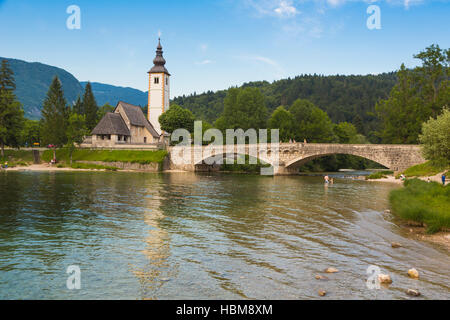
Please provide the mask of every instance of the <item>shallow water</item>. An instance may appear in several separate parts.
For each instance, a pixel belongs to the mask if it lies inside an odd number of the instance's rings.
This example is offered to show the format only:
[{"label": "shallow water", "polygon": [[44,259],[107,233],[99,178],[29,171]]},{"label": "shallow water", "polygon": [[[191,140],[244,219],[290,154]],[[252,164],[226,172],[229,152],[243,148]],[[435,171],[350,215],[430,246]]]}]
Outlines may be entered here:
[{"label": "shallow water", "polygon": [[[325,187],[321,177],[305,176],[271,177],[248,175],[175,173],[167,174],[109,172],[5,172],[0,175],[0,299],[198,299],[301,299],[318,298],[317,290],[323,289],[328,292],[326,299],[409,299],[404,292],[407,288],[418,289],[422,294],[421,299],[450,299],[450,254],[439,246],[414,240],[382,212],[388,207],[388,193],[399,185],[335,178],[335,184]],[[374,264],[394,279],[392,286],[369,290],[366,285],[367,267]],[[75,264],[81,268],[81,290],[68,290],[66,268]],[[327,275],[331,280],[321,282],[313,277],[328,267],[340,269],[339,273]],[[406,273],[412,266],[422,274],[420,280],[409,279]],[[401,242],[404,248],[391,249],[391,241]]]}]

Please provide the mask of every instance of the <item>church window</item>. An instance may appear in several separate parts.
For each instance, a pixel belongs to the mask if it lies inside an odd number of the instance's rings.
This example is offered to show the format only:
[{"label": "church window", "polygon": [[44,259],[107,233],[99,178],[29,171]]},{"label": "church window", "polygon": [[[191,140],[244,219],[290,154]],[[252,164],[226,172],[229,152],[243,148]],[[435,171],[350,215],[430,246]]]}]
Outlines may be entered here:
[{"label": "church window", "polygon": [[157,84],[159,84],[159,77],[155,77],[154,79],[154,83]]}]

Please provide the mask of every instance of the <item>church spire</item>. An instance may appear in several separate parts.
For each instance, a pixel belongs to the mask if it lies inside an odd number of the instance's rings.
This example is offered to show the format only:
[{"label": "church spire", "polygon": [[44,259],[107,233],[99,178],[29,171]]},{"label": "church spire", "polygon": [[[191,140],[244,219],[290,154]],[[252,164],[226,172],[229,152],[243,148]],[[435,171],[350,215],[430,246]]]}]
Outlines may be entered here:
[{"label": "church spire", "polygon": [[154,65],[150,71],[147,73],[164,73],[170,75],[168,71],[165,67],[166,61],[163,56],[163,52],[161,43],[160,42],[160,38],[158,38],[158,44],[156,52],[156,55],[153,61]]}]

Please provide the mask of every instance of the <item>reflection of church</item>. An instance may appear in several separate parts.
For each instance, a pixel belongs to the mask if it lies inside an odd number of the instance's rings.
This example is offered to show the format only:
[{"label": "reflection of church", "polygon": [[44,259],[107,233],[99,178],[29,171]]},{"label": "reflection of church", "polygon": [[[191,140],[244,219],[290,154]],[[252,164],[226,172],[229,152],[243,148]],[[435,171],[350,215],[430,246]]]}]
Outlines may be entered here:
[{"label": "reflection of church", "polygon": [[[106,114],[92,131],[91,143],[91,147],[102,147],[123,148],[125,149],[131,145],[135,145],[139,147],[152,146],[161,141],[164,136],[158,120],[160,115],[169,109],[170,91],[170,75],[168,71],[165,67],[166,62],[163,56],[162,47],[159,40],[155,56],[153,61],[154,65],[149,72],[148,113],[147,118],[144,114],[141,108],[121,101],[117,105],[114,111]],[[84,143],[89,145],[89,139]]]}]

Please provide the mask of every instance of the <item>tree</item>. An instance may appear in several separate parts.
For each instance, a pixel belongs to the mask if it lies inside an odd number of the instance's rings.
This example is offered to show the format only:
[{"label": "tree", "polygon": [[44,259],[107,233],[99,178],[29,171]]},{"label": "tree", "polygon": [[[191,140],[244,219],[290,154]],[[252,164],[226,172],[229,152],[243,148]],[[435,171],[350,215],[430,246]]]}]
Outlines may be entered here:
[{"label": "tree", "polygon": [[78,96],[76,101],[72,108],[73,112],[74,112],[80,115],[84,115],[85,114],[82,101],[80,97],[81,96]]},{"label": "tree", "polygon": [[434,162],[446,164],[446,165],[450,164],[450,109],[445,109],[436,119],[430,118],[422,127],[422,133],[419,138],[425,158]]},{"label": "tree", "polygon": [[288,142],[289,140],[294,138],[294,119],[293,115],[282,106],[280,106],[275,110],[271,116],[268,121],[268,127],[271,129],[279,129],[279,138],[281,142]]},{"label": "tree", "polygon": [[410,71],[402,64],[397,74],[398,81],[392,90],[388,99],[380,101],[376,106],[376,110],[381,123],[381,128],[379,134],[383,142],[388,143],[417,143],[421,128],[423,122],[427,120],[431,116],[435,117],[441,113],[444,107],[450,100],[449,72],[450,54],[450,49],[445,50],[441,50],[438,45],[432,45],[413,57],[422,60],[422,65],[417,67]]},{"label": "tree", "polygon": [[21,134],[21,145],[33,146],[34,143],[40,143],[40,124],[38,120],[33,120],[25,119],[24,125]]},{"label": "tree", "polygon": [[97,119],[102,119],[106,113],[115,111],[113,110],[116,108],[112,106],[111,105],[107,103],[98,109],[97,115]]},{"label": "tree", "polygon": [[60,147],[67,143],[67,139],[66,131],[69,114],[69,109],[66,104],[61,84],[57,76],[55,76],[50,86],[42,110],[41,137],[44,145],[51,144]]},{"label": "tree", "polygon": [[240,128],[246,130],[251,128],[256,129],[264,128],[266,126],[267,116],[267,110],[264,101],[264,96],[258,88],[246,88],[240,89],[234,88],[230,88],[224,100],[224,110],[222,114],[223,119],[221,125],[225,127],[225,129],[236,129]]},{"label": "tree", "polygon": [[76,148],[76,144],[81,144],[85,136],[89,134],[89,132],[86,126],[85,116],[77,114],[78,113],[73,112],[70,116],[68,120],[67,130],[66,134],[67,136],[67,146],[69,150],[70,164],[72,164],[72,158],[73,152]]},{"label": "tree", "polygon": [[333,125],[330,119],[326,113],[307,100],[301,99],[297,99],[288,110],[294,116],[294,132],[295,140],[302,141],[305,139],[309,142],[330,142],[334,140]]},{"label": "tree", "polygon": [[14,94],[15,84],[13,72],[10,68],[7,60],[3,60],[0,70],[0,136],[1,156],[4,157],[4,149],[5,145],[19,147],[22,127],[24,122],[24,113],[21,105]]},{"label": "tree", "polygon": [[353,124],[346,122],[342,122],[334,126],[334,134],[335,134],[337,138],[339,143],[345,143],[343,144],[351,143],[355,143],[354,141],[358,134],[356,128]]},{"label": "tree", "polygon": [[392,90],[388,99],[379,101],[376,106],[376,110],[381,121],[381,128],[380,135],[384,143],[392,143],[403,144],[416,143],[421,128],[421,124],[431,115],[431,110],[423,103],[418,94],[418,90],[413,76],[406,68],[403,63],[397,74],[399,80]]},{"label": "tree", "polygon": [[98,108],[95,98],[93,94],[92,89],[90,82],[88,82],[85,88],[85,90],[82,105],[83,103],[83,108],[86,119],[86,125],[89,131],[93,130],[97,124],[98,120],[97,116]]},{"label": "tree", "polygon": [[177,129],[183,128],[187,130],[192,133],[194,129],[194,122],[195,118],[192,112],[179,106],[179,105],[174,104],[170,106],[169,110],[163,113],[159,118],[159,122],[162,130],[171,133]]}]

